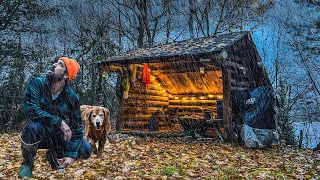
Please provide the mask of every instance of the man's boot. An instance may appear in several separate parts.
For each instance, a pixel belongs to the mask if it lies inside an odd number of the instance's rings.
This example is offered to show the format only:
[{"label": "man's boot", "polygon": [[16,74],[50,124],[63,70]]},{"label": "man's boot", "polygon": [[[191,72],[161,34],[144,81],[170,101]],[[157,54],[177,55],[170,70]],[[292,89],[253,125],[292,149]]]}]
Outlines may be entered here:
[{"label": "man's boot", "polygon": [[21,148],[23,157],[23,161],[21,167],[20,166],[19,177],[22,178],[31,178],[32,176],[32,172],[34,165],[34,158],[36,155],[37,149],[38,149],[37,145],[27,145],[22,142],[21,144]]},{"label": "man's boot", "polygon": [[20,168],[19,174],[19,178],[25,179],[26,178],[30,178],[32,177],[32,173],[33,165],[22,164]]}]

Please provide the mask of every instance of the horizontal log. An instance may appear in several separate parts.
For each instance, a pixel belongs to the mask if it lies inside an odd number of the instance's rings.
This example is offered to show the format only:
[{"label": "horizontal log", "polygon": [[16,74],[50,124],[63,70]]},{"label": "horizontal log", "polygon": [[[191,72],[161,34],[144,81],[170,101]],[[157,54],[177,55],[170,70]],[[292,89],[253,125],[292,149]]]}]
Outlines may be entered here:
[{"label": "horizontal log", "polygon": [[127,101],[123,101],[123,106],[127,106],[144,107],[146,106],[159,107],[157,106],[161,107],[165,105],[168,106],[169,104],[169,102],[165,101],[157,101],[141,100],[132,100],[128,99]]},{"label": "horizontal log", "polygon": [[148,90],[153,90],[162,91],[166,89],[158,82],[154,82],[148,85]]},{"label": "horizontal log", "polygon": [[[178,115],[182,117],[186,116],[190,116],[195,115],[203,117],[204,115],[204,113],[202,112],[188,112],[184,111],[182,112],[178,112]],[[212,112],[212,115],[216,117],[217,117],[217,112]]]},{"label": "horizontal log", "polygon": [[170,98],[169,103],[180,103],[178,102],[185,103],[216,103],[217,100],[213,100],[199,99],[192,100],[188,99],[182,100],[184,99],[171,99]]},{"label": "horizontal log", "polygon": [[184,100],[182,99],[187,100],[221,100],[223,99],[223,95],[221,94],[216,95],[210,94],[193,94],[191,95],[169,95],[169,99],[172,100]]},{"label": "horizontal log", "polygon": [[122,112],[130,114],[137,113],[150,113],[164,110],[160,107],[121,107],[120,111],[122,114]]},{"label": "horizontal log", "polygon": [[106,71],[115,72],[119,70],[122,70],[122,67],[118,66],[110,65],[112,66],[100,66],[101,69]]},{"label": "horizontal log", "polygon": [[167,101],[169,100],[168,96],[159,96],[155,95],[139,94],[135,94],[131,93],[133,94],[129,94],[129,98],[128,99],[146,100],[150,100],[163,101]]},{"label": "horizontal log", "polygon": [[[145,121],[126,121],[122,122],[123,127],[126,128],[147,128],[149,126],[149,122]],[[159,122],[159,127],[165,126],[169,125],[165,122],[161,122],[163,121]]]},{"label": "horizontal log", "polygon": [[178,108],[178,110],[184,109],[187,110],[192,110],[196,112],[197,111],[198,111],[202,112],[207,110],[214,111],[216,110],[216,107],[210,106],[182,106],[174,105],[170,105],[169,108]]},{"label": "horizontal log", "polygon": [[118,119],[120,121],[147,121],[151,118],[149,117],[142,117],[138,118],[132,117],[123,117],[119,116]]},{"label": "horizontal log", "polygon": [[232,80],[241,81],[249,81],[250,77],[249,73],[248,72],[245,74],[231,74],[231,78]]},{"label": "horizontal log", "polygon": [[231,90],[241,90],[242,91],[250,89],[249,87],[231,87]]},{"label": "horizontal log", "polygon": [[182,133],[174,133],[166,131],[164,132],[160,130],[161,131],[149,131],[149,129],[142,129],[142,128],[138,130],[126,129],[125,129],[118,131],[118,133],[127,134],[133,136],[146,137],[163,138],[183,137],[186,136]]},{"label": "horizontal log", "polygon": [[[174,69],[158,70],[154,70],[153,69],[152,74],[156,75],[165,74],[174,74],[189,73],[200,72],[200,70],[198,66],[193,67],[195,68],[189,69],[191,68],[187,69]],[[205,72],[214,71],[222,71],[216,67],[212,67],[202,66],[205,67]]]},{"label": "horizontal log", "polygon": [[129,96],[131,94],[138,94],[153,95],[164,96],[168,96],[168,93],[161,90],[154,90],[142,88],[130,88],[129,92]]},{"label": "horizontal log", "polygon": [[255,82],[253,81],[237,81],[232,79],[231,82],[231,86],[234,87],[253,87],[255,86]]},{"label": "horizontal log", "polygon": [[[151,116],[152,115],[144,115],[146,116],[142,115],[138,116],[122,115],[119,115],[118,118],[121,121],[144,121],[148,122]],[[165,116],[157,116],[157,120],[158,119],[162,121],[165,121]]]},{"label": "horizontal log", "polygon": [[[138,120],[144,119],[146,120],[151,118],[152,114],[138,114],[122,112],[119,114],[119,118],[124,119],[128,119],[128,120],[132,119],[133,121]],[[182,108],[177,114],[177,115],[182,116],[188,116],[195,115],[203,117],[204,112],[200,111],[184,111]],[[169,114],[165,113],[161,115],[155,115],[155,117],[160,118],[164,118],[169,116]],[[217,112],[215,111],[211,111],[214,116],[217,117]]]},{"label": "horizontal log", "polygon": [[[142,119],[148,119],[152,116],[151,112],[150,114],[121,114],[120,113],[119,118],[131,119],[129,118],[137,119],[141,118]],[[161,115],[157,115],[154,117],[161,117]]]},{"label": "horizontal log", "polygon": [[[121,118],[121,120],[119,117],[119,121],[120,119],[122,123],[127,122],[134,123],[135,122],[139,122],[137,123],[141,122],[145,122],[149,123],[149,118],[147,119],[135,119],[133,120],[125,118]],[[168,123],[167,120],[158,118],[159,123],[166,124]]]},{"label": "horizontal log", "polygon": [[190,106],[216,106],[216,101],[205,101],[207,102],[203,101],[169,101],[169,106],[172,105]]},{"label": "horizontal log", "polygon": [[196,61],[190,61],[190,59],[180,59],[178,62],[176,58],[175,58],[171,60],[173,61],[171,62],[157,62],[150,64],[150,68],[152,69],[152,73],[156,71],[163,70],[167,71],[170,70],[175,70],[188,69],[188,70],[197,68],[202,67],[206,67],[214,69],[219,69],[219,67],[213,66],[212,62],[207,62],[201,61],[200,62],[198,58]]},{"label": "horizontal log", "polygon": [[[158,82],[153,82],[150,84],[148,84],[148,88],[147,89],[150,90],[162,91],[166,89]],[[131,90],[138,91],[140,91],[135,89],[146,89],[145,87],[145,86],[144,82],[143,84],[139,83],[136,82],[135,87],[131,87]]]},{"label": "horizontal log", "polygon": [[[118,64],[113,64],[115,65],[111,65],[99,66],[99,68],[101,68],[103,70],[112,72],[121,71],[122,71],[124,65]],[[144,65],[142,64],[134,64],[138,67],[137,68],[143,69],[144,67]]]}]

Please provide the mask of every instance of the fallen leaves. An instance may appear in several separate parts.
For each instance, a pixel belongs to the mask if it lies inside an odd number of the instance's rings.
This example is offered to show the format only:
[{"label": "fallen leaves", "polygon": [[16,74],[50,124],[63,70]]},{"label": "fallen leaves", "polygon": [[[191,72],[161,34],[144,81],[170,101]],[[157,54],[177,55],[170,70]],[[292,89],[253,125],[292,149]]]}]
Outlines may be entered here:
[{"label": "fallen leaves", "polygon": [[[87,160],[78,160],[67,168],[63,172],[53,171],[50,167],[45,158],[45,150],[39,150],[35,159],[35,164],[33,175],[34,179],[98,179],[103,180],[112,179],[116,179],[120,180],[125,179],[298,179],[319,179],[320,167],[319,162],[310,150],[302,150],[285,147],[278,147],[273,149],[259,150],[253,150],[229,144],[222,144],[218,141],[199,141],[183,138],[152,139],[154,138],[131,138],[124,141],[118,142],[114,144],[107,144],[102,157],[93,156]],[[0,138],[0,142],[3,146],[0,150],[0,179],[17,179],[19,169],[22,159],[19,134],[2,134]]]}]

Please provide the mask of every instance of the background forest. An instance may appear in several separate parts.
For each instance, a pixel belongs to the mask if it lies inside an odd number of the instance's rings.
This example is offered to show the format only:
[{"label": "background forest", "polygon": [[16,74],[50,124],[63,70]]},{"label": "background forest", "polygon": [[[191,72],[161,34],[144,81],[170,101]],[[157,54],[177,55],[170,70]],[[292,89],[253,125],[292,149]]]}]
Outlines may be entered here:
[{"label": "background forest", "polygon": [[[254,40],[267,70],[280,104],[278,108],[278,125],[281,139],[290,144],[294,144],[293,122],[320,122],[320,32],[320,1],[315,0],[171,0],[16,0],[1,0],[0,5],[0,126],[0,132],[19,130],[25,121],[23,117],[23,92],[27,83],[31,77],[43,75],[51,64],[60,56],[66,56],[74,58],[80,63],[81,69],[77,77],[71,84],[79,95],[82,104],[103,105],[110,109],[114,119],[118,101],[114,91],[114,82],[117,76],[109,73],[104,79],[94,63],[105,60],[109,57],[133,49],[158,45],[186,39],[213,36],[223,33],[242,31],[251,31]],[[319,141],[320,135],[311,134]]]}]

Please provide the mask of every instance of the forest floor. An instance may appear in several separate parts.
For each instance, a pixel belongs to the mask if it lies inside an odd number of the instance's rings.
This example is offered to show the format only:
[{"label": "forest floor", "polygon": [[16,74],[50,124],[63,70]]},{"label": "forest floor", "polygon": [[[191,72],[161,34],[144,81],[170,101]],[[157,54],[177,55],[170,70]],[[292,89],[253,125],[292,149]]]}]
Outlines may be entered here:
[{"label": "forest floor", "polygon": [[[50,167],[45,158],[45,150],[39,150],[36,157],[33,175],[33,179],[143,179],[320,179],[320,167],[319,154],[313,154],[311,150],[298,149],[286,146],[282,146],[266,149],[247,149],[243,147],[225,143],[223,144],[217,140],[207,140],[199,141],[188,138],[168,138],[162,139],[129,137],[128,139],[112,144],[107,144],[101,158],[94,155],[87,160],[78,160],[73,164],[68,166],[63,172],[53,171]],[[20,137],[18,133],[12,134],[0,134],[0,179],[18,179],[18,173],[22,158],[20,147]]]}]

